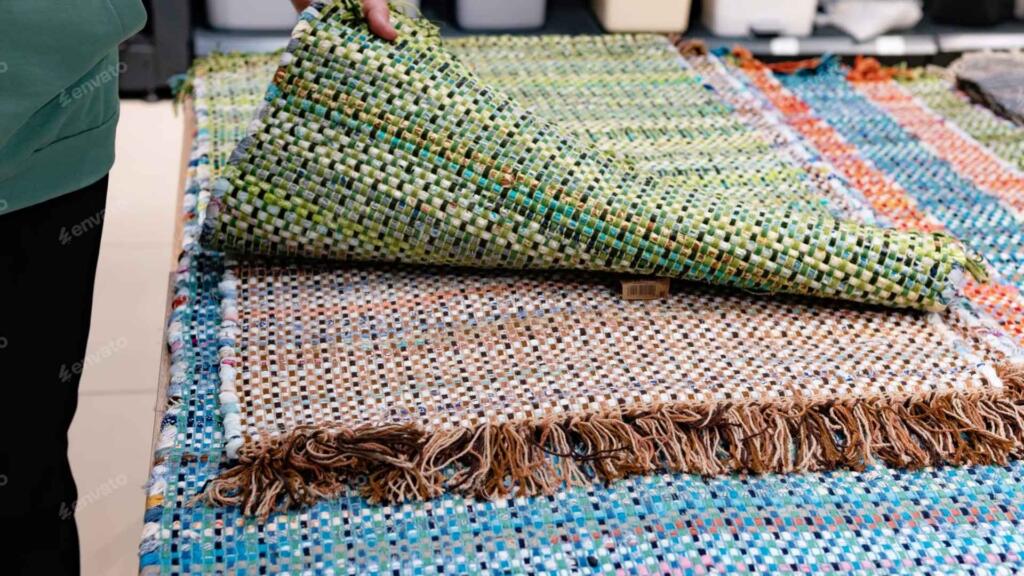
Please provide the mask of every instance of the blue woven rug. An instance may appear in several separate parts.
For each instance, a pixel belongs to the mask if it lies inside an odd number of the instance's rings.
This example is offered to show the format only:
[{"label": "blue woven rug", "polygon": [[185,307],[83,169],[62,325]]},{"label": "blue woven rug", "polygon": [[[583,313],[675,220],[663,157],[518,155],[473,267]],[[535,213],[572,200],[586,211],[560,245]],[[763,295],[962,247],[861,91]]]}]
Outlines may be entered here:
[{"label": "blue woven rug", "polygon": [[[172,377],[151,481],[140,556],[142,574],[226,573],[356,574],[523,573],[693,574],[732,573],[1017,573],[1024,570],[1024,464],[930,469],[909,473],[879,467],[864,471],[706,479],[682,474],[641,475],[606,485],[569,489],[552,496],[502,499],[490,502],[445,495],[429,502],[375,507],[354,492],[298,511],[273,514],[265,524],[242,515],[237,509],[190,503],[220,469],[225,442],[220,393],[221,348],[232,343],[224,340],[220,292],[225,264],[219,255],[202,252],[194,242],[209,194],[209,176],[222,165],[257,104],[277,57],[227,56],[205,61],[196,71],[194,91],[198,128],[186,201],[186,253],[179,270],[171,321]],[[923,152],[914,156],[921,164],[939,161]],[[928,191],[942,207],[942,187]],[[786,80],[790,89],[800,90],[796,80]]]}]

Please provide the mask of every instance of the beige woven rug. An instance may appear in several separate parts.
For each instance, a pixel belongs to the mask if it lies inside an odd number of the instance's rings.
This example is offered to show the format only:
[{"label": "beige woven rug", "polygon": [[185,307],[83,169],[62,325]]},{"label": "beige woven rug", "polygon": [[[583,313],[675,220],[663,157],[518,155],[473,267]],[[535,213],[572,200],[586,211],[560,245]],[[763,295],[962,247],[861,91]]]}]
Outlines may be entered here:
[{"label": "beige woven rug", "polygon": [[279,503],[302,503],[337,494],[347,482],[363,482],[367,496],[382,501],[429,498],[450,490],[480,496],[547,493],[565,486],[662,470],[717,474],[733,471],[786,472],[865,466],[878,461],[902,467],[1006,461],[1021,437],[1020,412],[1003,387],[1020,385],[997,376],[1010,373],[992,328],[960,306],[941,314],[831,305],[793,298],[760,298],[685,285],[664,301],[626,302],[603,279],[395,269],[236,265],[226,318],[237,317],[237,355],[227,359],[239,369],[233,381],[222,384],[221,400],[231,415],[233,393],[239,410],[239,465],[210,486],[217,502],[242,504],[247,512],[265,515]]}]

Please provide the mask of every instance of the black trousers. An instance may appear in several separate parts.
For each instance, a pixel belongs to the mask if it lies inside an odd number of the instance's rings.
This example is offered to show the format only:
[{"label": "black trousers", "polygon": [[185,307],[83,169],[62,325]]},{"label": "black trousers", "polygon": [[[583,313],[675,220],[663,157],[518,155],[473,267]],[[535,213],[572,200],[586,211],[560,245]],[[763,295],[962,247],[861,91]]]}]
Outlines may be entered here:
[{"label": "black trousers", "polygon": [[76,409],[79,381],[85,359],[95,275],[106,202],[107,177],[94,184],[46,202],[6,214],[0,211],[0,408],[0,521],[5,528],[6,552],[0,560],[3,574],[78,574],[80,565],[78,539],[73,512],[78,493],[69,467],[67,433]]}]

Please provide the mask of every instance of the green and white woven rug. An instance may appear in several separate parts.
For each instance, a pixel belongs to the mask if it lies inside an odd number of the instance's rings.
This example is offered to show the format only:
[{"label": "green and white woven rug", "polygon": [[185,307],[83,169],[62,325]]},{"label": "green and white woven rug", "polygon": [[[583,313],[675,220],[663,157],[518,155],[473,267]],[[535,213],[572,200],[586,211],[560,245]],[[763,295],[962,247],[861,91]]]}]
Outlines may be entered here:
[{"label": "green and white woven rug", "polygon": [[[806,196],[782,204],[729,190],[693,188],[671,172],[686,166],[658,170],[660,160],[688,150],[649,138],[634,147],[628,133],[620,141],[621,153],[608,154],[599,141],[619,131],[618,120],[636,113],[620,107],[621,116],[588,121],[585,111],[564,130],[482,81],[444,47],[431,24],[396,16],[403,38],[394,45],[371,36],[361,19],[357,1],[317,4],[303,15],[267,95],[267,103],[215,188],[205,238],[208,245],[246,254],[305,256],[345,260],[521,269],[575,269],[669,276],[765,292],[786,292],[937,311],[947,306],[964,271],[983,279],[984,267],[949,236],[887,230],[835,218],[819,210],[805,210]],[[643,82],[653,94],[671,92],[671,71],[662,58],[662,69],[628,68],[610,58],[603,63],[620,67],[613,87],[603,77],[581,77],[577,97]],[[649,129],[670,136],[676,129],[654,116]],[[742,149],[749,144],[737,137],[716,142],[721,147]],[[716,150],[691,151],[691,163],[715,157]],[[700,122],[689,122],[684,130],[702,130]],[[655,108],[661,103],[636,94]]]},{"label": "green and white woven rug", "polygon": [[[764,298],[737,291],[684,285],[667,301],[633,304],[614,297],[602,274],[498,271],[242,259],[229,265],[222,284],[221,400],[227,451],[236,464],[207,486],[206,498],[265,517],[276,506],[306,504],[338,494],[353,483],[378,502],[431,498],[450,491],[484,497],[551,492],[567,486],[663,470],[715,475],[733,471],[790,472],[867,466],[878,461],[900,467],[1003,462],[1018,449],[1022,430],[1010,371],[1013,347],[994,324],[954,296],[942,313],[907,312],[793,297]],[[682,59],[661,36],[620,36],[611,38],[469,39],[451,44],[465,64],[456,64],[485,94],[512,93],[517,115],[572,144],[583,159],[598,159],[622,181],[645,182],[652,188],[636,198],[608,189],[611,196],[679,208],[676,186],[703,206],[746,205],[743,214],[785,214],[780,230],[796,219],[863,233],[866,241],[928,238],[864,226],[862,201],[779,122],[761,110],[713,59]],[[327,103],[353,97],[343,91],[317,98],[311,85],[305,101],[272,86],[255,133],[237,152],[209,219],[206,239],[257,252],[288,253],[286,246],[237,214],[253,214],[256,222],[294,219],[291,208],[316,205],[348,219],[347,189],[280,187],[284,177],[304,179],[322,167],[367,153],[362,169],[379,185],[394,175],[428,173],[405,157],[405,166],[373,160],[389,150],[374,144],[384,125],[356,149],[331,149],[342,128],[316,136],[293,118],[294,110],[322,110],[321,128],[346,116],[327,111]],[[302,70],[303,33],[348,31],[371,51],[387,50],[334,9],[307,12],[285,66]],[[246,161],[262,145],[307,159],[242,175]],[[412,63],[430,57],[398,45],[394,58]],[[322,39],[306,41],[333,56],[344,43]],[[372,213],[398,219],[402,200]],[[542,194],[531,207],[552,214]],[[417,189],[406,182],[395,189],[414,197]],[[244,208],[271,199],[280,207]],[[394,225],[378,231],[390,243]],[[546,160],[573,171],[554,154]],[[839,245],[822,244],[825,256]],[[343,79],[341,71],[319,76]],[[305,202],[294,199],[317,189]]]}]

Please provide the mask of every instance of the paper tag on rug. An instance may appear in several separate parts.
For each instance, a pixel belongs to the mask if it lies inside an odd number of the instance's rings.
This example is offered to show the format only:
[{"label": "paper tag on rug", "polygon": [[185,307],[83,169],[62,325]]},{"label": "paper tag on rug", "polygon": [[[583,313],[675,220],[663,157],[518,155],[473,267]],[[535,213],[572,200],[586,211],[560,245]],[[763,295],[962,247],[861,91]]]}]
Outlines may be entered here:
[{"label": "paper tag on rug", "polygon": [[652,300],[666,298],[669,296],[670,286],[671,281],[667,278],[651,278],[649,279],[633,279],[620,281],[622,290],[621,295],[624,300]]}]

